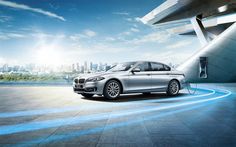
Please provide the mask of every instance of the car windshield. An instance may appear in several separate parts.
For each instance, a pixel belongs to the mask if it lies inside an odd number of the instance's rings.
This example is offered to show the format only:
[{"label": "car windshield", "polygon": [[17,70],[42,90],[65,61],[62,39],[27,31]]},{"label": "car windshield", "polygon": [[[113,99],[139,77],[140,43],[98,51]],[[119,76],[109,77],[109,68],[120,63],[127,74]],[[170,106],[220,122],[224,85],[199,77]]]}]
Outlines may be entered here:
[{"label": "car windshield", "polygon": [[109,68],[108,72],[114,72],[123,71],[127,71],[128,70],[136,64],[136,62],[126,62],[124,63],[120,63],[114,66],[110,69]]}]

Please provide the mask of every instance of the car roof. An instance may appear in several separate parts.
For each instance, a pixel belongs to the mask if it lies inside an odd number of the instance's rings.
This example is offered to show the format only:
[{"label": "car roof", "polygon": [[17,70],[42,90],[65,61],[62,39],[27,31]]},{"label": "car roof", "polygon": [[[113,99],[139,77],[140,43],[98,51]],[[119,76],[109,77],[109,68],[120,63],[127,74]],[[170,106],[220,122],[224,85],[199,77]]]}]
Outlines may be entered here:
[{"label": "car roof", "polygon": [[155,63],[166,64],[161,62],[155,61],[149,61],[142,60],[138,61],[135,62],[146,62]]},{"label": "car roof", "polygon": [[155,61],[141,60],[137,60],[139,61],[131,61],[123,62],[123,63],[136,62],[136,64],[139,63],[145,62],[156,63],[163,64],[169,66],[166,64],[161,62]]}]

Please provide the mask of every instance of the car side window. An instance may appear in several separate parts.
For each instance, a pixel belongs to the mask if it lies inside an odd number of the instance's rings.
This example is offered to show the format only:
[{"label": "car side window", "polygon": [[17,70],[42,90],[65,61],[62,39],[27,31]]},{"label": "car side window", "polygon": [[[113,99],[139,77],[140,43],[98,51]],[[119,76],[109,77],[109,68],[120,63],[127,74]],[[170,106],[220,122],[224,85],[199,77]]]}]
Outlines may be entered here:
[{"label": "car side window", "polygon": [[169,66],[165,65],[164,64],[165,71],[171,71],[171,68]]},{"label": "car side window", "polygon": [[163,64],[159,63],[151,63],[152,71],[170,71],[170,67],[167,66]]},{"label": "car side window", "polygon": [[147,62],[143,62],[145,63],[139,63],[141,64],[137,65],[137,68],[140,68],[140,71],[150,71],[149,63]]}]

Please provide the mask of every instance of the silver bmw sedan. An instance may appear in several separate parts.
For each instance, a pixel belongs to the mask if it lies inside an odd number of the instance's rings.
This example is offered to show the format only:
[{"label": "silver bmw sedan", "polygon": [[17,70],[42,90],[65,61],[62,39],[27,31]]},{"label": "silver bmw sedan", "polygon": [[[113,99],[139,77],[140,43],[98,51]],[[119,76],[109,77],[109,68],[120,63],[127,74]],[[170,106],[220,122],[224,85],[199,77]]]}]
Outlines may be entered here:
[{"label": "silver bmw sedan", "polygon": [[73,84],[73,88],[74,92],[80,94],[85,97],[89,98],[95,95],[102,95],[108,99],[114,99],[118,98],[121,94],[136,93],[150,94],[152,92],[165,92],[169,95],[173,96],[178,94],[180,89],[183,89],[185,84],[185,78],[184,74],[178,71],[172,69],[168,66],[164,64],[156,62],[144,61],[137,61],[135,62],[130,62],[120,63],[116,65],[106,72],[93,74],[85,74],[78,77],[74,79]]}]

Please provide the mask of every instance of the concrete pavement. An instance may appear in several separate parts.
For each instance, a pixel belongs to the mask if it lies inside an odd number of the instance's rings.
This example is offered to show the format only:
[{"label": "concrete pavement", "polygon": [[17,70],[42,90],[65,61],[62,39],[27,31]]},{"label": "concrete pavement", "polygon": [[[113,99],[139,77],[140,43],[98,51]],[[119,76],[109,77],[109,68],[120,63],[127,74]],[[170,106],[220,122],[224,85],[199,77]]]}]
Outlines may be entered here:
[{"label": "concrete pavement", "polygon": [[169,97],[162,93],[145,96],[141,94],[129,95],[122,96],[119,100],[108,101],[101,97],[95,97],[90,99],[86,99],[72,92],[72,87],[24,87],[0,86],[0,146],[99,146],[148,146],[146,147],[155,146],[236,146],[236,84],[223,84],[219,85],[213,84],[206,84],[202,85],[198,85],[198,89],[194,95],[190,95],[184,89],[178,97]]}]

